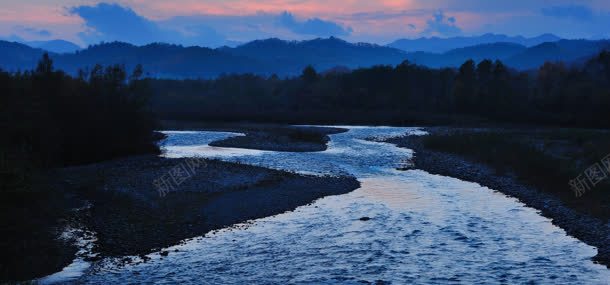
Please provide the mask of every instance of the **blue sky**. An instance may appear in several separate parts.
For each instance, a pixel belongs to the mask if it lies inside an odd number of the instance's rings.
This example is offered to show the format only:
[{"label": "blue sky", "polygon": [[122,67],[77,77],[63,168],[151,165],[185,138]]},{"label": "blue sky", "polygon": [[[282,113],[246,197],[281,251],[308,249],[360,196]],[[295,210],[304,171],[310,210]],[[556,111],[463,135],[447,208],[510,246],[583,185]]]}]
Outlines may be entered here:
[{"label": "blue sky", "polygon": [[81,0],[23,0],[0,2],[0,37],[5,38],[31,40],[66,39],[81,45],[117,40],[140,44],[160,41],[188,45],[218,46],[271,37],[298,40],[320,37],[337,36],[352,42],[361,41],[384,44],[399,38],[410,38],[433,36],[445,37],[489,33],[501,33],[511,35],[535,36],[544,33],[553,33],[566,38],[608,38],[610,34],[610,1],[592,0],[573,1],[563,0],[515,0],[509,1],[477,0],[384,0],[377,1],[353,0],[338,1],[316,0],[127,0],[111,1]]}]

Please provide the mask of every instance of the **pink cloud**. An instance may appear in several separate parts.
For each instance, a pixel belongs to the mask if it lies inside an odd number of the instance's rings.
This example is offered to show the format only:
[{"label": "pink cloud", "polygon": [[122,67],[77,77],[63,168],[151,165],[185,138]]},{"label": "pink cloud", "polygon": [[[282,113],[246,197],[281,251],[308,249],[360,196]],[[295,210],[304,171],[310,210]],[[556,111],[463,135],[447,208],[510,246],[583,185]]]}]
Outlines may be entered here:
[{"label": "pink cloud", "polygon": [[63,7],[35,5],[29,4],[30,5],[17,6],[11,9],[4,9],[0,10],[0,21],[10,22],[9,21],[29,23],[65,24],[72,24],[80,22],[79,18],[65,13],[65,9]]},{"label": "pink cloud", "polygon": [[124,4],[137,4],[139,10],[148,13],[154,14],[155,17],[170,17],[178,14],[183,15],[203,14],[224,15],[240,15],[253,14],[259,12],[264,12],[275,13],[285,11],[290,11],[296,14],[306,16],[327,16],[354,13],[375,10],[410,9],[416,7],[416,0],[385,0],[377,1],[355,0],[334,1],[322,0],[301,1],[289,0],[243,0],[209,1],[187,0],[182,1],[177,6],[175,2],[154,0],[150,1],[138,0],[126,0]]},{"label": "pink cloud", "polygon": [[[349,0],[336,1],[322,0],[119,0],[30,0],[6,1],[0,5],[0,35],[10,34],[13,27],[19,25],[51,30],[54,34],[69,39],[77,38],[77,34],[84,30],[83,20],[66,12],[66,8],[81,5],[94,5],[101,2],[117,3],[130,8],[143,17],[157,22],[166,21],[177,16],[211,16],[244,17],[243,21],[233,21],[233,26],[226,29],[232,31],[245,31],[236,35],[230,33],[224,34],[228,38],[237,38],[241,40],[252,26],[260,26],[269,36],[285,37],[281,30],[268,29],[271,24],[252,23],[247,19],[255,19],[257,14],[278,14],[287,10],[301,21],[314,18],[333,22],[345,27],[351,27],[354,31],[345,39],[350,40],[365,40],[370,39],[379,42],[387,41],[397,37],[418,36],[425,31],[429,19],[439,11],[444,11],[447,16],[455,17],[457,27],[466,34],[476,34],[490,32],[501,32],[510,34],[570,31],[575,35],[584,36],[595,33],[607,33],[603,28],[610,13],[610,0],[588,0],[588,4],[598,17],[586,24],[555,20],[554,24],[548,24],[549,20],[540,15],[540,10],[549,3],[545,0],[515,0],[510,2],[482,0]],[[574,2],[570,0],[557,0],[558,3]],[[374,15],[370,17],[357,17],[363,14]],[[523,26],[533,27],[525,32]],[[237,22],[246,26],[237,26]]]}]

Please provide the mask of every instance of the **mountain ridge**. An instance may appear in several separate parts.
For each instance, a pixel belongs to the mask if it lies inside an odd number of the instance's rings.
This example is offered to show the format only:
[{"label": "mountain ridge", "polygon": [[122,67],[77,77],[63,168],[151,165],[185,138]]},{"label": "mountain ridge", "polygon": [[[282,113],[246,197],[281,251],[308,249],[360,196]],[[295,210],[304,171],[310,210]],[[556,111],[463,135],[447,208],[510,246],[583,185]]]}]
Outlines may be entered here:
[{"label": "mountain ridge", "polygon": [[[295,76],[300,74],[304,67],[312,65],[321,72],[339,67],[343,70],[350,70],[377,65],[397,65],[406,60],[416,64],[433,68],[446,67],[457,67],[470,58],[478,62],[483,59],[502,60],[509,66],[520,70],[536,68],[546,61],[563,61],[568,63],[592,56],[604,49],[610,49],[610,41],[566,40],[544,43],[531,47],[509,42],[501,42],[477,45],[455,49],[442,53],[416,52],[409,53],[390,47],[364,43],[351,43],[338,38],[331,37],[304,41],[286,41],[275,38],[253,41],[233,48],[229,47],[213,48],[194,46],[185,46],[163,43],[155,43],[139,46],[121,42],[103,43],[70,53],[50,53],[56,67],[74,75],[82,68],[91,68],[96,64],[123,64],[128,70],[141,63],[149,77],[185,78],[209,78],[229,74],[251,73],[266,76],[274,74],[281,76]],[[13,42],[0,41],[0,67],[5,70],[13,71],[33,69],[45,50]]]},{"label": "mountain ridge", "polygon": [[509,36],[501,34],[496,34],[488,33],[478,36],[465,36],[445,38],[433,37],[424,37],[413,39],[399,39],[387,45],[387,46],[399,49],[408,52],[417,52],[419,51],[435,53],[443,53],[453,49],[483,44],[487,44],[500,42],[515,43],[529,47],[537,45],[544,42],[551,42],[561,40],[561,38],[553,34],[548,33],[529,38],[521,36]]},{"label": "mountain ridge", "polygon": [[58,39],[53,40],[45,41],[36,41],[22,42],[30,47],[39,48],[50,52],[57,53],[72,53],[81,49],[81,47],[69,41]]}]

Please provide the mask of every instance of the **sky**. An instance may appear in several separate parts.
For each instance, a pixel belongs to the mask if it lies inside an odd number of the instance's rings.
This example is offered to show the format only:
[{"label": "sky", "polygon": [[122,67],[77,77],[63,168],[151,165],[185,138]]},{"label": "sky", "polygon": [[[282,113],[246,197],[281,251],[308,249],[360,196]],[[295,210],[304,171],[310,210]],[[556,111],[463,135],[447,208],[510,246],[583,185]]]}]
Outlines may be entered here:
[{"label": "sky", "polygon": [[545,33],[552,33],[565,38],[610,38],[610,0],[399,0],[170,0],[118,0],[114,1],[78,0],[0,0],[0,38],[21,41],[63,39],[85,46],[103,41],[124,41],[139,45],[158,42],[216,47],[224,45],[234,45],[252,40],[275,37],[290,40],[299,40],[334,36],[353,42],[366,42],[386,44],[400,38],[469,36],[490,33],[513,35],[536,36]]}]

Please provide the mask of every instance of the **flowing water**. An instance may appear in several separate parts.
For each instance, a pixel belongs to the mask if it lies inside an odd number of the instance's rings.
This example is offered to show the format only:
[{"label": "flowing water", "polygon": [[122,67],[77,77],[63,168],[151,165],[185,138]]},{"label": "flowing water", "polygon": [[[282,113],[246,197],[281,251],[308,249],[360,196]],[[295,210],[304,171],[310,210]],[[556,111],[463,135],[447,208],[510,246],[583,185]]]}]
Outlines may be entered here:
[{"label": "flowing water", "polygon": [[219,148],[206,145],[211,141],[239,134],[206,132],[169,132],[164,145],[167,157],[202,156],[310,174],[346,174],[356,176],[361,182],[363,187],[348,194],[323,198],[310,205],[300,207],[295,211],[257,220],[246,225],[227,229],[189,240],[185,244],[169,248],[171,253],[166,258],[153,253],[149,262],[124,266],[100,263],[77,279],[76,283],[106,284],[110,283],[189,284],[310,283],[319,284],[404,283],[451,284],[469,283],[486,284],[610,284],[610,270],[589,260],[597,250],[569,236],[537,212],[514,199],[480,185],[442,176],[432,175],[420,170],[398,171],[397,167],[410,163],[411,151],[383,143],[369,142],[366,138],[404,134],[423,135],[416,128],[351,127],[349,132],[333,135],[327,151],[312,153],[295,153]]}]

